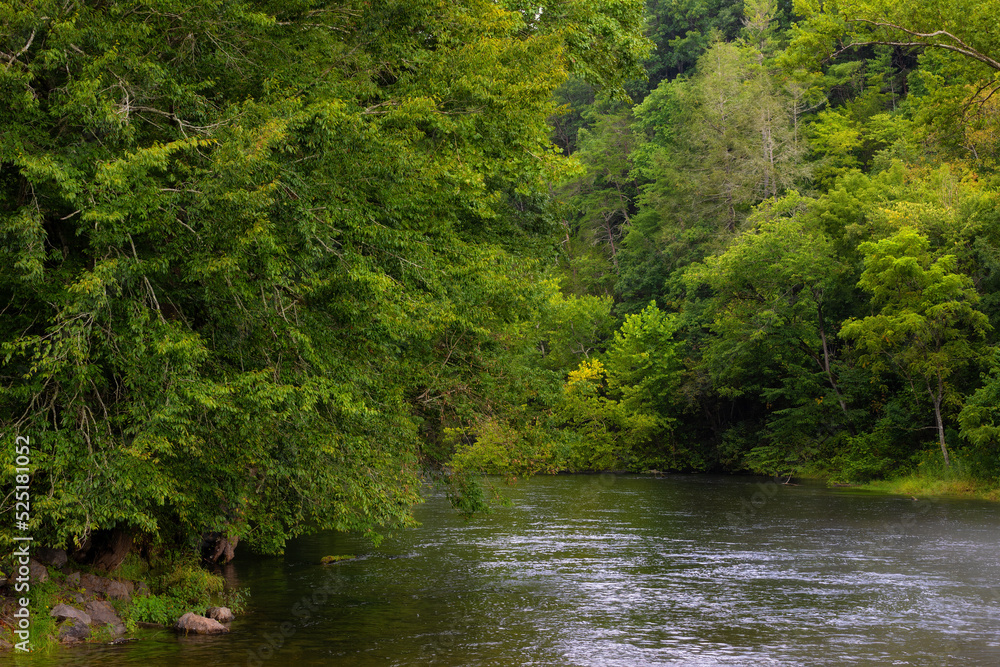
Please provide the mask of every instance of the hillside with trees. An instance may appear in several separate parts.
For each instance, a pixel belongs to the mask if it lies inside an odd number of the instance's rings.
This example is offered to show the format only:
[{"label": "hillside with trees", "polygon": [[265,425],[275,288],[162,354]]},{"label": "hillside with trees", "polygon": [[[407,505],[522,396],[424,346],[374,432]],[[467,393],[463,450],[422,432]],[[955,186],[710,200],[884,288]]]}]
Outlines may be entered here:
[{"label": "hillside with trees", "polygon": [[[576,299],[606,298],[621,327],[568,375],[563,411],[580,432],[606,420],[610,405],[618,412],[614,458],[628,469],[747,471],[771,475],[817,474],[840,482],[864,482],[913,472],[993,485],[1000,470],[997,393],[998,257],[998,69],[994,2],[827,2],[751,0],[711,12],[717,23],[690,66],[664,71],[662,63],[691,57],[692,37],[657,44],[649,81],[662,78],[632,106],[600,93],[582,96],[576,83],[559,89],[566,106],[554,128],[577,127],[576,135],[559,143],[582,165],[582,174],[561,189],[565,243],[560,266],[563,290]],[[647,355],[615,371],[616,346],[632,337]],[[654,343],[633,333],[639,321],[669,321],[669,332]],[[583,381],[594,394],[585,416],[574,397]],[[676,10],[677,3],[649,3],[653,17]],[[646,392],[661,371],[672,379]],[[669,357],[676,370],[651,360]]]}]

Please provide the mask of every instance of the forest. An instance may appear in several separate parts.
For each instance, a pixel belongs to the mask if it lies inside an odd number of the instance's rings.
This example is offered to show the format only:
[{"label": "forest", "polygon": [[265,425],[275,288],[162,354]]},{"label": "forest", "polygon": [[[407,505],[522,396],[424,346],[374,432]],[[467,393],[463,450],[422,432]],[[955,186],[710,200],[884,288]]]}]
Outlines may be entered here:
[{"label": "forest", "polygon": [[16,436],[32,441],[32,531],[36,542],[81,553],[117,534],[144,548],[195,549],[207,533],[271,554],[302,533],[330,529],[380,534],[408,525],[428,481],[444,486],[461,512],[487,508],[509,478],[564,471],[727,472],[859,483],[917,473],[991,486],[1000,478],[1000,39],[997,0],[553,0],[336,0],[157,0],[114,2],[0,1],[0,393],[3,516],[13,512]]}]

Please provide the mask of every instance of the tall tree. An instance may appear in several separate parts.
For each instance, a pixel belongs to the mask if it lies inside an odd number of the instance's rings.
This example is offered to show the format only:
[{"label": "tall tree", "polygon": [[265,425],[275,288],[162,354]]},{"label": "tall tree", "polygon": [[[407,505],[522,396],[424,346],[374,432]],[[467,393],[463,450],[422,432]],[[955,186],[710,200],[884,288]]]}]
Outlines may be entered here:
[{"label": "tall tree", "polygon": [[83,544],[96,530],[127,529],[183,545],[210,529],[276,552],[293,535],[316,528],[372,530],[406,524],[419,497],[419,435],[433,436],[476,404],[497,404],[508,389],[491,380],[499,356],[522,345],[524,322],[547,294],[536,289],[533,254],[551,252],[554,227],[545,209],[549,184],[565,166],[547,136],[553,91],[571,71],[615,92],[636,74],[646,46],[633,20],[642,9],[634,0],[565,0],[539,11],[514,2],[264,0],[88,3],[43,1],[0,4],[0,91],[0,225],[5,260],[0,267],[0,412],[4,434],[27,433],[36,442],[34,485],[51,491],[38,498],[35,536],[54,544]]},{"label": "tall tree", "polygon": [[[635,112],[654,135],[653,140],[667,154],[659,159],[654,151],[645,168],[647,178],[655,182],[647,188],[647,203],[653,204],[653,198],[672,207],[663,216],[687,221],[688,225],[710,221],[719,228],[733,232],[753,204],[782,192],[807,173],[802,160],[805,148],[795,135],[790,101],[766,66],[759,63],[756,50],[727,43],[717,43],[699,60],[697,72],[689,81],[664,84],[650,95]],[[662,117],[657,107],[671,108],[676,115]]]},{"label": "tall tree", "polygon": [[946,401],[958,402],[958,389],[951,381],[957,372],[979,358],[978,344],[989,327],[988,318],[976,308],[979,298],[969,277],[957,272],[954,255],[930,256],[928,239],[911,228],[904,228],[882,241],[862,243],[860,247],[865,256],[865,269],[858,284],[872,295],[873,304],[881,308],[877,314],[845,322],[841,330],[841,337],[855,341],[863,355],[862,361],[877,371],[891,370],[900,374],[910,385],[915,394],[925,392],[933,407],[936,430],[945,466],[950,466],[942,409]]}]

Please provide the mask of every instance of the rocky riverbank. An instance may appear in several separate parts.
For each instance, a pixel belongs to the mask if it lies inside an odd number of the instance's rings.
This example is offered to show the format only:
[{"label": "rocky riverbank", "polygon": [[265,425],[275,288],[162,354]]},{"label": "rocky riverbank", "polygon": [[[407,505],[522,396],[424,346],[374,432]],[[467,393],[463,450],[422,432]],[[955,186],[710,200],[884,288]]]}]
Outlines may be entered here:
[{"label": "rocky riverbank", "polygon": [[[120,643],[135,640],[136,630],[142,628],[162,628],[166,625],[135,620],[143,616],[136,609],[157,603],[146,582],[97,573],[75,563],[61,550],[37,549],[30,562],[32,648],[48,643],[71,644],[85,642]],[[228,607],[204,607],[182,614],[173,625],[174,629],[184,634],[219,634],[228,632],[235,615]],[[18,640],[14,635],[17,600],[13,578],[6,580],[0,578],[0,652],[12,650]]]}]

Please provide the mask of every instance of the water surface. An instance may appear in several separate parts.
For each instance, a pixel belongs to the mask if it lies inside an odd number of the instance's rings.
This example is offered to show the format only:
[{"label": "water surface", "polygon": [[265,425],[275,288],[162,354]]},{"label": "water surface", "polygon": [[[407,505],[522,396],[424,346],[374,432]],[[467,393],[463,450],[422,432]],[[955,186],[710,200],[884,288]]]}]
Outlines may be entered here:
[{"label": "water surface", "polygon": [[[374,666],[395,665],[1000,665],[1000,515],[995,504],[968,500],[915,501],[905,498],[728,477],[579,475],[536,478],[507,490],[515,505],[466,522],[438,495],[416,509],[422,527],[393,535],[376,548],[362,538],[328,533],[294,541],[283,558],[262,558],[243,553],[234,564],[233,574],[251,593],[250,607],[225,637],[184,638],[154,632],[127,646],[70,649],[37,664],[88,665],[263,665],[305,667],[316,665]],[[328,566],[318,564],[323,555],[358,554],[359,560]]]}]

